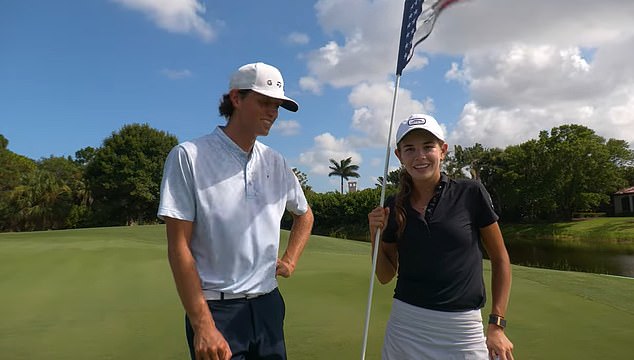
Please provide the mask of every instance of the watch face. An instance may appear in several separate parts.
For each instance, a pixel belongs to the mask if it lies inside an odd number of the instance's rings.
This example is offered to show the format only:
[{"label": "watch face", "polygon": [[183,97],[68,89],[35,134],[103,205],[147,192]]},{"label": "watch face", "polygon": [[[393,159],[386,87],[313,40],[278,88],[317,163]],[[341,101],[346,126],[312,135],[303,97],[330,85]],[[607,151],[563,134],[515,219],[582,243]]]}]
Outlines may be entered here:
[{"label": "watch face", "polygon": [[506,326],[506,320],[499,316],[494,315],[490,315],[489,318],[489,322],[490,324],[494,324],[503,328]]}]

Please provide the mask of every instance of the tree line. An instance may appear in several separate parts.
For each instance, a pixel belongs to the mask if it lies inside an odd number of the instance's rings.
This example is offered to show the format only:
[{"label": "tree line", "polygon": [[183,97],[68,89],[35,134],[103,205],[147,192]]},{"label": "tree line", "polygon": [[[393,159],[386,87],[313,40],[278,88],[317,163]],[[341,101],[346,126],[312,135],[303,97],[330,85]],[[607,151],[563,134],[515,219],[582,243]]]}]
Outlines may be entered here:
[{"label": "tree line", "polygon": [[[0,231],[25,231],[158,223],[156,216],[163,165],[168,152],[179,142],[175,136],[152,128],[146,124],[130,124],[111,134],[98,148],[86,147],[76,152],[74,157],[51,157],[33,160],[8,150],[9,140],[0,134]],[[634,154],[626,141],[613,139],[605,140],[590,129],[579,125],[565,125],[540,133],[538,138],[502,149],[486,148],[479,144],[469,147],[455,146],[444,162],[444,171],[454,178],[470,177],[481,181],[491,193],[494,204],[503,221],[553,221],[571,218],[574,212],[609,211],[610,197],[616,190],[634,184]],[[343,179],[359,177],[357,165],[348,158],[338,161],[330,159],[331,176],[341,176],[341,192],[316,193],[309,184],[307,174],[293,168],[304,190],[315,215],[314,233],[345,238],[367,238],[367,213],[379,203],[382,178],[378,180],[375,188],[344,194]],[[396,191],[400,170],[389,172],[386,183],[388,196]],[[287,226],[290,219],[287,214],[282,221],[282,227]]]},{"label": "tree line", "polygon": [[177,144],[177,138],[165,132],[156,130],[145,124],[131,124],[123,127],[104,140],[100,148],[86,147],[76,152],[74,157],[49,157],[35,161],[7,150],[9,140],[0,134],[0,231],[25,231],[156,223],[156,214],[159,198],[159,190],[164,160],[171,148]]},{"label": "tree line", "polygon": [[[505,148],[486,148],[477,143],[470,147],[455,146],[443,163],[443,170],[452,178],[471,178],[482,182],[490,193],[496,211],[504,222],[552,222],[570,220],[578,213],[603,214],[609,215],[612,211],[611,195],[619,189],[634,185],[634,153],[626,141],[614,139],[605,140],[589,128],[579,125],[562,125],[549,131],[540,131],[538,138]],[[367,213],[379,204],[383,177],[378,176],[375,188],[343,195],[343,184],[340,192],[314,193],[309,188],[305,190],[315,216],[314,233],[345,238],[368,239]],[[387,196],[397,192],[401,168],[388,173],[385,183]],[[351,165],[349,157],[338,164],[331,159],[331,176],[347,172],[340,169],[342,164]],[[284,217],[283,225],[289,225],[290,217]],[[358,167],[354,167],[355,174]]]},{"label": "tree line", "polygon": [[458,177],[465,175],[480,180],[489,191],[496,209],[502,218],[507,221],[549,221],[570,220],[576,212],[611,212],[611,195],[618,190],[634,184],[634,154],[626,141],[614,139],[605,140],[589,128],[579,125],[564,125],[553,128],[550,132],[541,131],[537,139],[533,139],[518,145],[510,146],[505,149],[487,149],[478,144],[468,148],[456,147],[445,165],[447,173],[451,176]]}]

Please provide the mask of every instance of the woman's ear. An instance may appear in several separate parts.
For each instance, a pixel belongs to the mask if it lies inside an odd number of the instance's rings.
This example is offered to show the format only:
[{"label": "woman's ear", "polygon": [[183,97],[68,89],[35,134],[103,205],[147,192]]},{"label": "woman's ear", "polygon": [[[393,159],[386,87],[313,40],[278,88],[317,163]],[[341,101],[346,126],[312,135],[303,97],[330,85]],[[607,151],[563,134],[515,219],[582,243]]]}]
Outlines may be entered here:
[{"label": "woman's ear", "polygon": [[448,151],[448,145],[447,143],[443,143],[441,147],[441,161],[443,161],[447,155]]},{"label": "woman's ear", "polygon": [[402,165],[402,163],[399,150],[397,145],[397,148],[394,149],[394,153],[401,163]]}]

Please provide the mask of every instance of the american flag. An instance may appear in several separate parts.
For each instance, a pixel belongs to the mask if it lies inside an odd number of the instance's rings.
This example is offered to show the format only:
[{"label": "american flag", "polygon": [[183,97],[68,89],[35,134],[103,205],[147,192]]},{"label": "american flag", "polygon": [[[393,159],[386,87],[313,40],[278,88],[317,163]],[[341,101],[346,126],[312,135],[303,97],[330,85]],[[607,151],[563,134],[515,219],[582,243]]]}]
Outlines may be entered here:
[{"label": "american flag", "polygon": [[405,0],[398,57],[396,74],[400,75],[413,56],[415,47],[429,36],[438,17],[442,11],[450,5],[461,0],[437,0],[429,7],[423,11],[423,4],[424,0]]}]

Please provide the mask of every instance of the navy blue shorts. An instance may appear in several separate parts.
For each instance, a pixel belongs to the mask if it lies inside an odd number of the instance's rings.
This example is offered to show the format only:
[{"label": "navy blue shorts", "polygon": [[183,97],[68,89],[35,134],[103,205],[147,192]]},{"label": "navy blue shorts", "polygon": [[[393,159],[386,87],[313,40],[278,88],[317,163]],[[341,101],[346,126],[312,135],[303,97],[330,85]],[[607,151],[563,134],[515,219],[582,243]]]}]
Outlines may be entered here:
[{"label": "navy blue shorts", "polygon": [[[277,288],[267,294],[251,299],[212,300],[207,302],[216,326],[228,343],[232,352],[232,360],[287,360],[284,338],[283,325],[285,314],[285,304],[280,292]],[[195,360],[193,341],[194,333],[187,315],[185,321],[187,338],[191,359]]]}]

